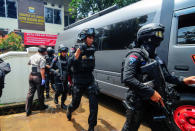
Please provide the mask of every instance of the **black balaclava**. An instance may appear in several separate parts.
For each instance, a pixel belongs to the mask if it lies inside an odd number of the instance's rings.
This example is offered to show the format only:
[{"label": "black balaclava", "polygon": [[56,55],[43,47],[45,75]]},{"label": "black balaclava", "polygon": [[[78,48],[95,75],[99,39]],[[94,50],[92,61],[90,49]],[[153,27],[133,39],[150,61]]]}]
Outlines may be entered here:
[{"label": "black balaclava", "polygon": [[155,52],[157,47],[160,45],[161,40],[156,40],[148,39],[148,41],[142,42],[144,43],[140,46],[143,48],[149,53],[149,57],[151,58],[155,58],[156,54],[156,52]]},{"label": "black balaclava", "polygon": [[48,53],[47,51],[48,56],[51,56],[49,57],[53,56],[54,52],[53,54],[53,51],[49,51]]},{"label": "black balaclava", "polygon": [[[61,53],[60,55],[60,59],[65,60],[67,56],[66,54],[66,56],[62,56],[62,55]],[[62,53],[64,51],[60,52]],[[67,53],[67,52],[66,51],[66,53]]]}]

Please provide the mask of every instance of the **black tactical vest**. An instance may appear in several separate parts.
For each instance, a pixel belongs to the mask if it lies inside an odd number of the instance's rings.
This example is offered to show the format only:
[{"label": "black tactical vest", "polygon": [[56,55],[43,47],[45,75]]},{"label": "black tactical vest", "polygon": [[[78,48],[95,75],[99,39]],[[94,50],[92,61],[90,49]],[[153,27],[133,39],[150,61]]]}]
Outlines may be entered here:
[{"label": "black tactical vest", "polygon": [[46,57],[46,64],[50,65],[53,59],[54,59],[54,55],[49,56],[48,54]]},{"label": "black tactical vest", "polygon": [[163,96],[165,97],[166,92],[165,94],[166,83],[165,78],[163,73],[161,64],[163,64],[162,59],[161,61],[159,57],[154,58],[156,59],[149,59],[149,61],[147,61],[145,65],[141,66],[141,78],[140,76],[141,80],[140,81],[145,84],[148,85],[148,86],[153,88],[157,91]]},{"label": "black tactical vest", "polygon": [[[45,60],[46,58],[46,65],[51,65],[52,61],[53,60],[55,56],[54,55],[48,56],[50,55],[46,55]],[[47,67],[46,70],[47,74],[49,71],[49,69]]]},{"label": "black tactical vest", "polygon": [[59,70],[60,76],[61,76],[61,80],[67,80],[68,74],[68,60],[65,58],[58,57],[57,60],[56,65]]},{"label": "black tactical vest", "polygon": [[75,70],[77,72],[92,72],[95,66],[95,57],[94,55],[95,51],[95,47],[93,46],[89,47],[85,47],[87,48],[81,50],[81,54],[78,60],[77,66]]}]

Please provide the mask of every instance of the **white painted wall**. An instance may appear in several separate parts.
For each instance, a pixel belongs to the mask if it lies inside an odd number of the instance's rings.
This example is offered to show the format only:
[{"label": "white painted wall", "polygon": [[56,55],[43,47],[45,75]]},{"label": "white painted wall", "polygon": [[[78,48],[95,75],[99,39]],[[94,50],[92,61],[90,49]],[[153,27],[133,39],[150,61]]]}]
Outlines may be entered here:
[{"label": "white painted wall", "polygon": [[[56,9],[62,10],[61,11],[61,24],[55,24],[45,23],[45,31],[30,30],[26,30],[22,29],[22,32],[33,33],[38,33],[49,34],[53,34],[55,35],[63,31],[64,29],[64,6],[60,7],[62,8],[57,7],[59,6],[55,4],[55,6],[51,6],[51,3],[47,3],[49,4],[45,5],[45,7]],[[10,31],[14,31],[14,29],[18,29],[18,20],[16,19],[10,18],[0,17],[0,28],[7,29],[9,29],[9,33]]]},{"label": "white painted wall", "polygon": [[0,17],[0,28],[12,30],[13,32],[14,29],[18,29],[18,20],[16,19],[10,18]]},{"label": "white painted wall", "polygon": [[[5,76],[5,87],[3,90],[3,94],[1,98],[0,99],[0,104],[10,103],[21,102],[25,102],[29,88],[29,84],[28,80],[30,72],[30,66],[27,64],[29,60],[30,56],[31,56],[37,52],[37,48],[35,47],[30,47],[32,48],[28,48],[26,52],[10,52],[0,55],[0,59],[1,58],[5,61],[10,63],[11,68],[11,72]],[[38,98],[36,94],[34,98]]]}]

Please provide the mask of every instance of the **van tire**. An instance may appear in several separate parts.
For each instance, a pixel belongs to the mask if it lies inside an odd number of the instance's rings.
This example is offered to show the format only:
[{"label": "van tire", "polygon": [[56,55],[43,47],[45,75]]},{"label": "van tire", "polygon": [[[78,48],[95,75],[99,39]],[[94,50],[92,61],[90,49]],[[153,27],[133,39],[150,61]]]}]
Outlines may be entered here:
[{"label": "van tire", "polygon": [[183,101],[179,101],[176,103],[175,104],[172,110],[172,115],[171,120],[173,124],[173,127],[175,131],[181,131],[181,130],[176,123],[177,120],[182,120],[177,118],[181,118],[179,116],[180,112],[178,111],[182,110],[181,111],[186,109],[187,111],[187,108],[190,112],[190,109],[193,109],[191,108],[195,109],[195,101],[189,100],[190,101],[187,100]]}]

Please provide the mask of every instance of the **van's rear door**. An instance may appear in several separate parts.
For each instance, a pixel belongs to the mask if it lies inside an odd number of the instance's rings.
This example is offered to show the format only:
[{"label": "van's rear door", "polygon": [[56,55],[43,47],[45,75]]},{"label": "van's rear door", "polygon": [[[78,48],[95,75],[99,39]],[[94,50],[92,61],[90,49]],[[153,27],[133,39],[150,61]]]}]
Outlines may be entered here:
[{"label": "van's rear door", "polygon": [[169,71],[177,75],[188,76],[195,75],[195,7],[191,7],[183,10],[175,11],[173,18],[171,30],[171,34],[169,47],[168,66]]}]

